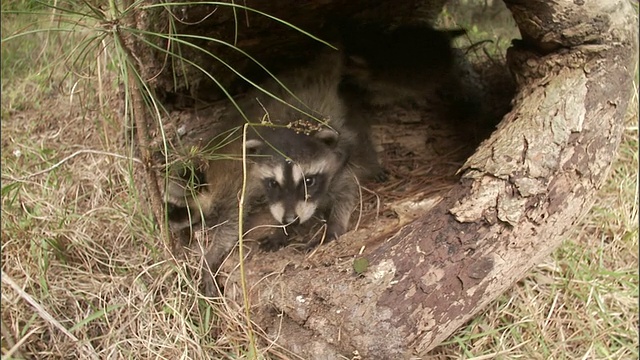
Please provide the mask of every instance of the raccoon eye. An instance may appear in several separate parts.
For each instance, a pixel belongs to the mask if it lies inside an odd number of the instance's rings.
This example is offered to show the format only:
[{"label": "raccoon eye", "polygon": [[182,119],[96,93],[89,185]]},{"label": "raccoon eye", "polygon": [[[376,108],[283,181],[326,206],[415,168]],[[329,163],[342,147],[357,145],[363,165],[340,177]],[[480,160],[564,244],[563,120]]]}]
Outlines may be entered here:
[{"label": "raccoon eye", "polygon": [[275,179],[271,178],[272,179],[268,179],[266,183],[267,183],[267,187],[271,189],[277,188],[279,185],[277,181]]},{"label": "raccoon eye", "polygon": [[316,183],[316,177],[314,176],[310,176],[312,177],[306,177],[305,180],[305,186],[308,188],[314,186]]}]

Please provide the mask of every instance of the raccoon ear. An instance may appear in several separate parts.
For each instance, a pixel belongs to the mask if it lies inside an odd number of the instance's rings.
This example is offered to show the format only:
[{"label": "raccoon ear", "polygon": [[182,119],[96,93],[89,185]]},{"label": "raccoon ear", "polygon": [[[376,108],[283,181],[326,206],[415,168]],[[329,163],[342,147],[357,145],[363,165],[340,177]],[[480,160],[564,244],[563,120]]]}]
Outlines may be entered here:
[{"label": "raccoon ear", "polygon": [[325,128],[323,129],[318,131],[314,136],[321,141],[327,145],[331,147],[333,147],[338,141],[338,133],[331,129]]},{"label": "raccoon ear", "polygon": [[264,142],[260,140],[256,139],[250,139],[245,142],[245,147],[247,154],[252,155],[258,155],[263,147],[264,146]]}]

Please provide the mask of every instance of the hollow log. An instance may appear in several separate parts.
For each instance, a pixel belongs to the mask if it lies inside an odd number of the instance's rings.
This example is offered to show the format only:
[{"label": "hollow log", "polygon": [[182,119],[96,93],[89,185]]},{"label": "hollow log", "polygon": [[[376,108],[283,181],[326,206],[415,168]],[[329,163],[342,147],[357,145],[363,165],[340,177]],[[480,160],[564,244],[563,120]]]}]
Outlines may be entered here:
[{"label": "hollow log", "polygon": [[[637,32],[634,11],[626,0],[590,2],[578,1],[505,0],[518,25],[524,40],[515,43],[507,52],[508,65],[519,85],[513,108],[459,171],[461,181],[425,215],[391,234],[375,234],[359,231],[317,250],[312,256],[296,255],[285,250],[254,257],[244,265],[253,321],[266,337],[303,358],[314,359],[332,359],[357,354],[363,358],[390,359],[420,357],[438,344],[526,274],[530,269],[557,248],[572,227],[591,207],[594,195],[604,182],[620,142],[622,126],[632,88],[632,76],[637,60]],[[225,288],[228,298],[240,297],[237,271],[231,273]],[[359,8],[340,1],[321,2],[355,14]],[[365,258],[369,263],[364,271],[353,271],[353,258]],[[412,5],[396,9],[400,13],[409,12]]]},{"label": "hollow log", "polygon": [[[525,39],[508,50],[508,62],[519,86],[512,111],[505,116],[495,131],[460,168],[461,180],[429,213],[401,229],[378,246],[373,246],[358,256],[358,240],[347,250],[329,246],[320,250],[320,260],[328,253],[343,261],[293,260],[279,254],[260,254],[260,260],[247,263],[247,282],[253,285],[251,295],[255,322],[280,344],[305,358],[332,359],[357,353],[364,358],[395,359],[424,355],[526,274],[533,267],[557,248],[573,225],[591,208],[595,191],[603,184],[620,142],[623,121],[632,88],[632,76],[637,60],[637,33],[633,10],[626,1],[608,1],[586,4],[577,2],[511,1],[506,4],[514,14]],[[361,274],[355,273],[351,266],[355,255],[368,260],[370,266]]]}]

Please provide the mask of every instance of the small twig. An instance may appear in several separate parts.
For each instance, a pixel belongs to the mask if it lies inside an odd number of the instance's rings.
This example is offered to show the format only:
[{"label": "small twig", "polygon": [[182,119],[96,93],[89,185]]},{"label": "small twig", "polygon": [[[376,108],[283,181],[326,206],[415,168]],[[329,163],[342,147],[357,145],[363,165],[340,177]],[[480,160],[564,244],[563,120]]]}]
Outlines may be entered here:
[{"label": "small twig", "polygon": [[[20,340],[11,347],[8,351],[3,354],[3,359],[7,358],[7,359],[11,358],[15,353],[16,357],[23,358],[27,358],[21,352],[19,349],[29,338],[29,337],[35,333],[40,329],[36,327],[35,327],[30,330],[30,331],[20,338]],[[3,325],[3,337],[4,335],[4,323]]]},{"label": "small twig", "polygon": [[494,44],[493,43],[495,42],[493,40],[487,39],[486,40],[482,40],[472,44],[466,48],[466,49],[464,52],[465,55],[468,55],[471,51],[476,49],[477,48],[481,45],[488,43]]},{"label": "small twig", "polygon": [[[171,17],[180,23],[184,25],[192,26],[197,25],[198,25],[214,15],[214,13],[218,11],[218,6],[216,5],[214,9],[207,14],[206,14],[200,19],[193,22],[190,22],[177,17],[176,15],[173,11],[167,8],[166,11],[169,15]],[[186,10],[186,9],[182,8],[183,12],[183,16]],[[235,9],[235,7],[232,8]]]},{"label": "small twig", "polygon": [[3,340],[11,347],[8,351],[2,354],[3,358],[10,358],[14,353],[18,356],[24,358],[19,349],[22,344],[35,330],[35,328],[25,335],[16,343],[13,339],[13,337],[9,330],[9,327],[2,320],[1,322],[0,329],[2,334]]},{"label": "small twig", "polygon": [[48,168],[31,174],[24,177],[15,179],[17,181],[24,181],[31,178],[51,171],[55,169],[63,164],[69,160],[79,155],[88,153],[93,154],[106,155],[122,159],[131,160],[135,162],[142,163],[139,159],[131,157],[125,156],[119,154],[102,151],[89,149],[82,149],[84,150],[79,150],[68,156],[64,158],[57,163]]},{"label": "small twig", "polygon": [[[131,105],[130,114],[132,117],[135,125],[138,144],[141,153],[142,163],[145,175],[146,189],[148,191],[150,204],[152,213],[155,218],[159,228],[161,238],[170,242],[173,249],[173,242],[166,228],[163,203],[156,174],[153,168],[153,158],[150,149],[149,121],[142,92],[144,87],[141,70],[144,67],[141,61],[132,49],[136,46],[130,38],[125,39],[122,33],[115,31],[114,35],[120,44],[125,56],[123,66],[127,68],[127,85],[131,93]],[[129,20],[133,29],[136,25],[135,12],[132,12]],[[124,5],[128,8],[132,5],[132,0],[127,0]]]},{"label": "small twig", "polygon": [[246,142],[247,130],[249,123],[243,125],[242,142],[242,160],[243,172],[242,187],[238,206],[239,210],[238,227],[239,257],[240,275],[241,285],[243,296],[243,302],[247,323],[247,327],[250,344],[250,350],[254,351],[257,349],[253,330],[251,325],[249,297],[246,283],[246,279],[244,267],[244,257],[243,252],[244,248],[243,239],[244,205],[247,188],[247,163]]},{"label": "small twig", "polygon": [[357,185],[359,198],[359,209],[358,207],[359,212],[357,221],[355,225],[354,230],[358,230],[360,223],[362,219],[363,209],[363,202],[362,187],[359,180],[355,174],[351,170],[351,174]]},{"label": "small twig", "polygon": [[496,352],[489,354],[478,356],[479,357],[470,358],[470,360],[482,360],[493,359],[501,356],[502,355],[506,355],[523,346],[532,341],[529,339],[508,349]]},{"label": "small twig", "polygon": [[[13,281],[10,276],[2,271],[0,278],[2,282],[10,286],[13,290],[17,292],[19,296],[30,304],[43,319],[51,324],[74,342],[78,344],[81,343],[79,339],[71,333],[40,305],[36,300]],[[90,343],[86,343],[82,345],[79,345],[79,349],[86,357],[98,360],[97,353]]]}]

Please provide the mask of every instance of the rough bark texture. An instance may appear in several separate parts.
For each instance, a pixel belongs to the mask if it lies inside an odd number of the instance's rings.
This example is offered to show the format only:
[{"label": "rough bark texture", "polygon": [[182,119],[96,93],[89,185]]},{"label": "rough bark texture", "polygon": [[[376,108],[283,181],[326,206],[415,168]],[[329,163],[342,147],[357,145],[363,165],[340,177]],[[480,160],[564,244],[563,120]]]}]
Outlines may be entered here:
[{"label": "rough bark texture", "polygon": [[[568,231],[591,206],[594,193],[602,185],[617,150],[631,89],[632,72],[637,61],[637,32],[633,11],[627,1],[575,1],[513,0],[506,2],[519,25],[524,39],[508,50],[508,63],[519,85],[513,109],[460,170],[461,182],[437,203],[429,213],[392,234],[357,231],[327,246],[321,246],[313,256],[293,255],[289,249],[256,257],[246,265],[254,321],[267,337],[304,358],[331,359],[358,354],[364,358],[395,359],[424,355],[520,278],[558,246]],[[357,1],[313,1],[314,15],[299,15],[297,25],[320,26],[319,20],[326,9],[344,9],[344,14],[357,13]],[[384,2],[393,8],[384,19],[401,18],[410,12],[415,2]],[[252,43],[265,34],[253,28],[252,35],[238,42],[259,52],[266,51],[262,44]],[[237,297],[237,272],[232,272],[224,290],[229,298]],[[216,13],[216,19],[207,20],[207,32],[219,27],[233,15]],[[356,274],[352,266],[354,257],[366,258],[370,265],[361,275]],[[260,10],[282,17],[280,0]],[[286,8],[290,13],[311,7],[311,3],[303,2]],[[187,12],[192,22],[200,21],[205,15]],[[276,44],[275,39],[268,37],[266,44]],[[298,46],[295,41],[281,46]]]},{"label": "rough bark texture", "polygon": [[[305,358],[332,359],[357,353],[365,358],[396,359],[424,355],[520,278],[558,246],[567,232],[591,206],[594,193],[603,183],[617,150],[622,130],[622,120],[627,108],[637,50],[637,32],[632,9],[626,1],[605,1],[586,5],[579,2],[514,1],[508,3],[526,36],[508,51],[508,62],[519,84],[513,111],[506,115],[498,128],[463,165],[460,184],[426,215],[379,243],[379,235],[355,232],[347,245],[342,241],[323,247],[309,259],[296,261],[281,253],[260,255],[259,261],[249,261],[247,274],[255,315],[253,320],[280,344]],[[355,256],[365,258],[371,263],[363,275],[357,275],[351,267]],[[357,253],[362,244],[367,246],[362,256]]]}]

